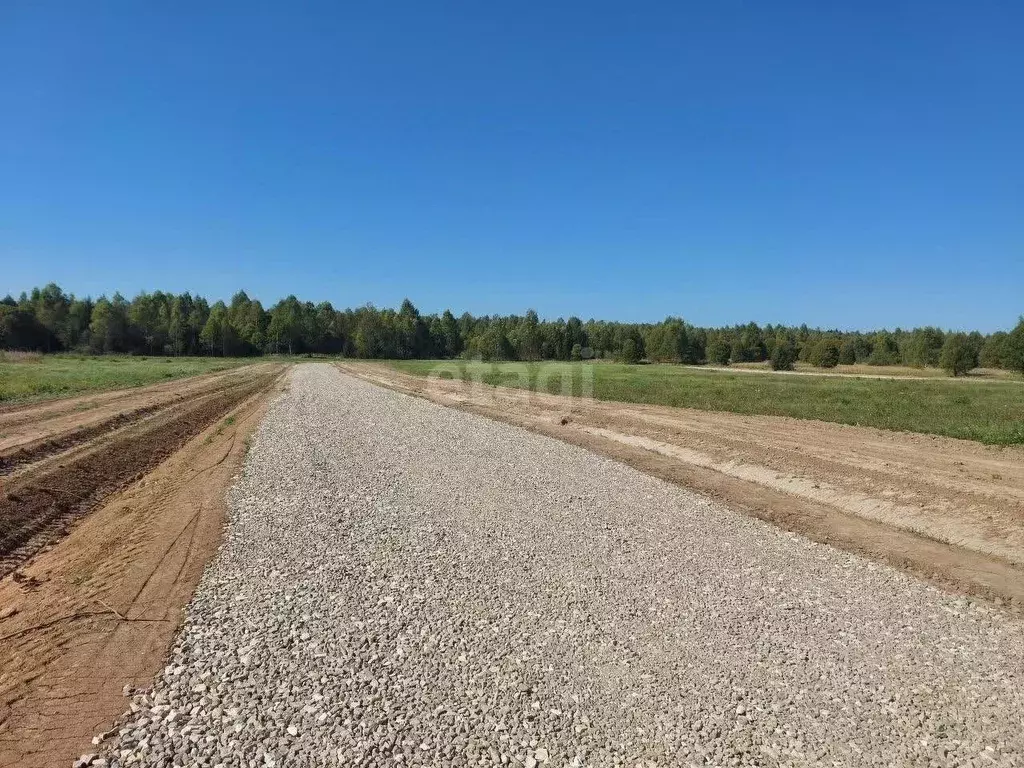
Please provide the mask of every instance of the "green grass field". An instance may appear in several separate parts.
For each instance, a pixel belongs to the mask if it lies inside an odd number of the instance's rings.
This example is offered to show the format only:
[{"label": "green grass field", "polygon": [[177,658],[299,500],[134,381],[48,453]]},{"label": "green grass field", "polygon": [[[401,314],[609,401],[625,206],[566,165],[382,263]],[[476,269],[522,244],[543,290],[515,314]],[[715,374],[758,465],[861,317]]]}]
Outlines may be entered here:
[{"label": "green grass field", "polygon": [[528,364],[529,383],[521,381],[516,372],[524,365],[442,361],[394,361],[389,364],[402,371],[426,377],[440,365],[450,370],[455,366],[463,380],[478,379],[492,385],[537,387],[539,374],[546,378],[545,390],[560,393],[562,375],[569,372],[574,378],[574,395],[581,391],[583,365],[588,365],[593,373],[593,394],[597,399],[741,413],[784,416],[964,438],[991,444],[1024,444],[1024,387],[1018,382],[955,381],[947,379],[916,379],[892,380],[718,372],[677,365],[641,365],[561,363]]},{"label": "green grass field", "polygon": [[106,390],[141,386],[167,380],[227,369],[255,361],[251,359],[139,357],[106,356],[98,357],[67,355],[28,355],[13,353],[0,353],[0,404],[4,405]]}]

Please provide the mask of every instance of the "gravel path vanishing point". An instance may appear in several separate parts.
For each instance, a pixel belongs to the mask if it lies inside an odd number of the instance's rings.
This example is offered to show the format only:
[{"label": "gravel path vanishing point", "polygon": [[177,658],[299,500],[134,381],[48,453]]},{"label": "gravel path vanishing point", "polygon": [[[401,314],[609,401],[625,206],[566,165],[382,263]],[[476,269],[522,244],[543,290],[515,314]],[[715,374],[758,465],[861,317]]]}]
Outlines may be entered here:
[{"label": "gravel path vanishing point", "polygon": [[369,385],[322,363],[295,367],[289,391],[276,402],[259,430],[230,500],[230,524],[221,550],[204,575],[166,668],[152,691],[134,695],[131,713],[98,749],[109,765],[250,766],[389,765],[638,766],[729,765],[1024,765],[1024,623],[996,608],[948,595],[899,572],[794,536],[576,447]]}]

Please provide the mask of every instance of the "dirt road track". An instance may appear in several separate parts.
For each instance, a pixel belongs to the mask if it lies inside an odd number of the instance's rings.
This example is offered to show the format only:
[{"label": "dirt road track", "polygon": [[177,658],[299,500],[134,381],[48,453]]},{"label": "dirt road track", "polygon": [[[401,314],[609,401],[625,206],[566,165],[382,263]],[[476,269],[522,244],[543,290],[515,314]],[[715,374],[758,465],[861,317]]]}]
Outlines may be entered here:
[{"label": "dirt road track", "polygon": [[[48,431],[54,441],[83,427],[82,414],[100,423],[118,408],[153,408],[156,413],[99,438],[100,446],[88,442],[19,470],[3,482],[20,488],[47,475],[51,484],[100,477],[105,483],[129,481],[129,486],[95,507],[63,538],[0,581],[0,766],[68,766],[123,709],[123,686],[148,685],[163,659],[205,564],[219,543],[224,511],[224,494],[244,454],[247,436],[258,423],[272,386],[277,386],[284,366],[255,366],[236,375],[218,375],[121,393],[104,393],[95,408],[80,412],[61,403],[48,403],[34,411],[44,416],[21,436]],[[115,459],[123,472],[108,473],[102,458]],[[9,426],[24,414],[10,411],[0,415]]]},{"label": "dirt road track", "polygon": [[778,417],[753,416],[580,399],[412,376],[379,363],[339,363],[346,372],[394,389],[540,432],[609,455],[651,474],[726,501],[733,507],[815,539],[910,570],[944,585],[1024,609],[1024,450],[1018,447],[990,447],[968,441]]}]

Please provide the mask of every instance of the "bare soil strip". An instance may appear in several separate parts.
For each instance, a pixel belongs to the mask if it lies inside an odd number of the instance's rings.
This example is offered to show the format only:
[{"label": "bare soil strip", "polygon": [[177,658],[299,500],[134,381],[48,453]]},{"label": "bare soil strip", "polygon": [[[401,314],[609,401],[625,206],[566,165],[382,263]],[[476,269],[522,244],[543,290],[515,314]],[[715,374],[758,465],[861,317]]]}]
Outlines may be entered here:
[{"label": "bare soil strip", "polygon": [[[101,439],[32,466],[5,481],[0,501],[0,576],[9,572],[43,546],[61,537],[69,525],[114,492],[156,466],[191,438],[244,399],[267,387],[279,370],[271,369],[235,381],[219,390],[170,407]],[[77,434],[73,431],[63,438],[74,446]],[[48,440],[59,447],[62,438]],[[46,455],[46,448],[36,454]]]},{"label": "bare soil strip", "polygon": [[273,369],[277,363],[259,363],[225,371],[163,382],[149,386],[87,394],[63,399],[0,407],[0,456],[14,455],[21,449],[79,430],[91,428],[130,413],[151,408],[157,409],[221,390],[226,386],[250,379],[256,373]]},{"label": "bare soil strip", "polygon": [[[250,386],[261,377],[274,374],[274,366],[258,365],[240,369],[233,375],[204,376],[183,382],[182,391],[167,392],[163,384],[140,391],[128,390],[122,400],[98,404],[82,403],[71,413],[59,412],[49,419],[44,412],[26,423],[24,410],[6,416],[18,425],[0,443],[0,476],[9,475],[22,466],[29,465],[140,421],[151,415],[169,411],[172,407],[183,404],[195,404],[200,400]],[[35,410],[30,405],[25,411]],[[0,425],[5,417],[0,414]]]},{"label": "bare soil strip", "polygon": [[754,416],[599,401],[412,376],[378,363],[339,364],[344,371],[393,389],[517,425],[594,450],[669,481],[721,499],[738,509],[814,539],[909,570],[947,587],[1024,609],[1024,448],[985,446],[968,441],[778,417]]},{"label": "bare soil strip", "polygon": [[59,434],[25,442],[5,451],[0,451],[0,476],[9,474],[20,466],[31,464],[49,456],[63,452],[75,446],[138,421],[169,406],[165,403],[157,403],[126,412],[121,412],[111,418],[86,426]]},{"label": "bare soil strip", "polygon": [[[123,687],[148,685],[161,665],[205,564],[219,544],[225,510],[225,493],[244,455],[247,437],[258,424],[271,391],[280,386],[282,366],[262,367],[229,385],[220,380],[223,392],[202,397],[193,407],[178,407],[113,435],[101,447],[84,449],[80,458],[61,468],[66,456],[47,460],[54,470],[48,481],[67,490],[79,481],[110,489],[115,475],[123,488],[92,508],[67,534],[0,582],[0,766],[65,766],[91,747],[91,737],[109,728],[124,709]],[[17,475],[18,482],[43,482],[31,469]],[[38,498],[24,490],[24,499]]]}]

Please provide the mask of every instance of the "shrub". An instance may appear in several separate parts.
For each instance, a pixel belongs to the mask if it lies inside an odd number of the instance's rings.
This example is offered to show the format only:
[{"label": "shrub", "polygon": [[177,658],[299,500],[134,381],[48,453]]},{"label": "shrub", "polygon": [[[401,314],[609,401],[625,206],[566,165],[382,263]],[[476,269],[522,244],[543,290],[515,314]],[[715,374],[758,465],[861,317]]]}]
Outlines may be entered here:
[{"label": "shrub", "polygon": [[996,332],[989,337],[984,343],[979,356],[979,366],[987,368],[997,368],[1004,367],[1004,357],[1006,357],[1005,347],[1009,335],[1005,332]]},{"label": "shrub", "polygon": [[721,365],[729,365],[731,351],[730,345],[720,339],[716,339],[707,346],[707,358],[710,363]]},{"label": "shrub", "polygon": [[799,343],[798,346],[797,359],[801,362],[810,362],[813,351],[817,346],[818,340],[808,339]]},{"label": "shrub", "polygon": [[823,368],[835,368],[839,363],[841,350],[838,340],[831,338],[826,338],[820,340],[814,347],[811,352],[808,361],[813,365]]},{"label": "shrub", "polygon": [[792,343],[787,339],[779,339],[776,343],[771,355],[770,359],[771,369],[777,371],[792,370],[797,357],[796,351]]},{"label": "shrub", "polygon": [[978,358],[974,348],[965,334],[948,334],[941,349],[939,360],[940,366],[952,376],[964,375],[977,366]]},{"label": "shrub", "polygon": [[848,338],[843,341],[840,349],[839,364],[846,365],[854,365],[857,361],[857,343],[855,338]]}]

